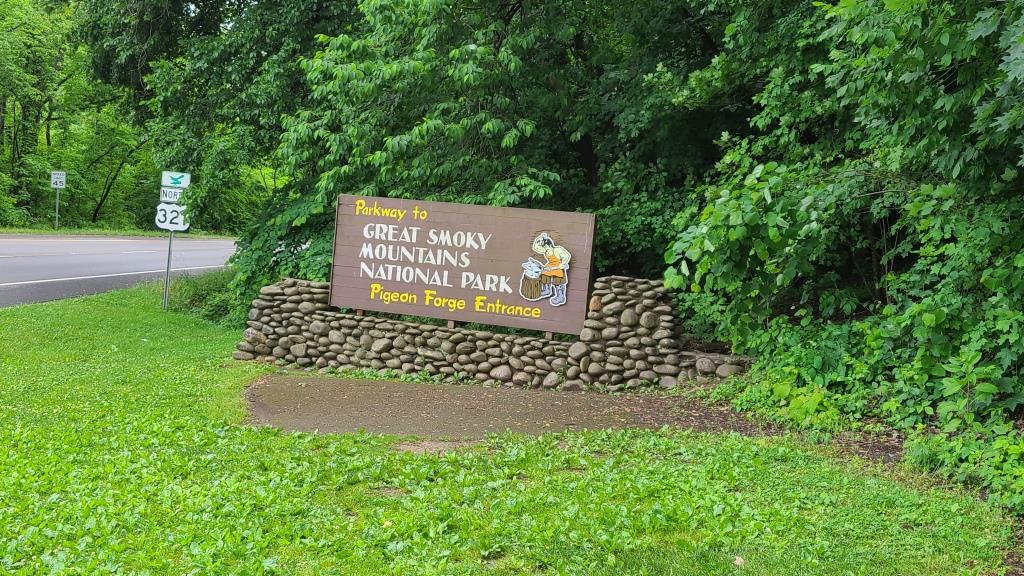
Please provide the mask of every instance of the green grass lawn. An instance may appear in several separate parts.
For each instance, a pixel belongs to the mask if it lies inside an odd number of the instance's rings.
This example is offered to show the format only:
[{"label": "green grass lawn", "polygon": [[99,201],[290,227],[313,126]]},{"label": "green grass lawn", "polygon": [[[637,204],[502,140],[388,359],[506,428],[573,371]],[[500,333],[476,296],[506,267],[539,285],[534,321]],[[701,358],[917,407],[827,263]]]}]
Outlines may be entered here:
[{"label": "green grass lawn", "polygon": [[0,574],[580,574],[936,575],[999,573],[1003,551],[1012,546],[1010,517],[968,495],[934,487],[926,477],[834,459],[793,439],[751,439],[665,430],[577,433],[539,437],[499,436],[465,452],[436,456],[393,452],[394,438],[366,435],[315,436],[244,426],[243,385],[265,368],[228,360],[238,334],[186,316],[159,312],[159,292],[144,287],[83,299],[0,310]]}]

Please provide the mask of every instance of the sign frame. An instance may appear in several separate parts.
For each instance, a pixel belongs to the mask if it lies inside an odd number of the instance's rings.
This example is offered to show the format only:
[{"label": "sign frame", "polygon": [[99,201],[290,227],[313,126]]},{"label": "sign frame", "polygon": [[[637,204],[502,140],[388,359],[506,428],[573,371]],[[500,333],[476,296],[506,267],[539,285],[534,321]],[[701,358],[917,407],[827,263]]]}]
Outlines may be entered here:
[{"label": "sign frame", "polygon": [[[586,318],[591,293],[593,242],[596,226],[596,215],[588,213],[474,205],[380,197],[341,195],[337,198],[335,230],[330,271],[330,305],[344,308],[437,318],[450,322],[467,322],[578,335]],[[425,237],[434,232],[444,233],[489,234],[491,243],[484,249],[460,251],[470,253],[463,267],[450,267],[444,284],[426,285],[419,281],[412,283],[394,279],[372,279],[359,264],[375,261],[379,264],[394,261],[363,257],[364,243],[363,233],[356,224],[385,224],[371,213],[357,214],[357,204],[360,200],[367,211],[372,206],[386,210],[406,210],[401,221],[391,221],[399,228],[420,226]],[[462,272],[471,272],[480,276],[503,276],[504,282],[483,289],[475,282],[467,288]],[[382,292],[408,293],[417,295],[417,302],[382,302]],[[462,299],[465,307],[456,310],[436,306],[437,298]],[[433,290],[432,306],[426,304],[426,290]],[[375,283],[382,286],[373,298],[369,294]],[[414,209],[421,213],[435,215],[416,220]],[[559,273],[556,266],[564,256],[564,273]],[[425,245],[405,244],[415,250],[427,249]],[[374,248],[380,250],[384,241],[374,240]],[[476,297],[486,296],[482,304]],[[556,274],[561,278],[544,278]]]}]

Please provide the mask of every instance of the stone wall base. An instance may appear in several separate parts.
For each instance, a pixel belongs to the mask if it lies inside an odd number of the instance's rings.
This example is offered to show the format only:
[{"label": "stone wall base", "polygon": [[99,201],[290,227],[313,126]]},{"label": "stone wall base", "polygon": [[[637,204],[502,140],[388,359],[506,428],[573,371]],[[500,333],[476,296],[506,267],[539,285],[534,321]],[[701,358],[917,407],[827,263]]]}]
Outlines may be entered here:
[{"label": "stone wall base", "polygon": [[454,380],[474,380],[491,385],[616,391],[654,385],[670,388],[687,381],[706,382],[744,372],[751,364],[751,358],[682,350],[674,299],[658,281],[612,276],[596,280],[585,327],[577,341],[567,342],[533,336],[504,334],[343,313],[328,305],[329,283],[289,279],[264,287],[252,305],[247,329],[233,356],[239,360],[257,360],[293,365],[307,369],[349,368],[388,369],[409,374],[424,373]]}]

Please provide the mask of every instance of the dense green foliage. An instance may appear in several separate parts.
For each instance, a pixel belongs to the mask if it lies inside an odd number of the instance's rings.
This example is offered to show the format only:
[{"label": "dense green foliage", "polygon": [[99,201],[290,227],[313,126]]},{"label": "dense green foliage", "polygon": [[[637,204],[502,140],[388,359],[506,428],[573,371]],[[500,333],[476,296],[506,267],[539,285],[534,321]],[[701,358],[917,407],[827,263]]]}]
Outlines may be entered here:
[{"label": "dense green foliage", "polygon": [[123,91],[95,82],[88,73],[88,51],[71,40],[74,19],[72,6],[27,0],[0,0],[0,226],[53,225],[56,195],[50,188],[50,170],[67,171],[67,189],[62,192],[61,217],[65,226],[148,227],[158,181],[149,156],[149,147],[141,131],[124,118],[125,101]]},{"label": "dense green foliage", "polygon": [[498,435],[479,446],[441,456],[391,451],[394,438],[362,434],[330,435],[292,434],[244,425],[243,385],[265,368],[226,360],[239,332],[183,315],[161,313],[159,288],[145,287],[89,298],[0,310],[0,572],[7,574],[495,574],[752,574],[776,576],[790,574],[993,574],[1002,567],[1001,551],[1012,543],[1012,519],[971,496],[929,487],[926,479],[883,472],[816,454],[792,439],[701,435],[677,431],[611,431],[526,437]]},{"label": "dense green foliage", "polygon": [[985,1],[842,0],[834,4],[775,0],[645,0],[640,2],[367,0],[351,4],[287,0],[253,3],[146,0],[85,1],[82,30],[98,75],[132,95],[160,163],[191,167],[197,175],[194,203],[224,217],[221,225],[246,219],[243,199],[257,199],[265,206],[241,241],[236,287],[244,303],[256,287],[283,276],[325,278],[329,265],[333,202],[341,192],[589,211],[599,214],[596,265],[600,272],[660,275],[681,291],[694,330],[761,358],[754,383],[737,391],[736,402],[807,426],[836,427],[871,418],[902,429],[937,432],[911,445],[913,459],[964,480],[981,483],[1009,504],[1024,509],[1024,439],[1018,431],[1024,387],[1021,377],[1024,309],[1024,201],[1021,190],[1024,59],[1022,3]]},{"label": "dense green foliage", "polygon": [[785,417],[805,425],[832,425],[843,415],[880,418],[899,428],[938,427],[938,435],[916,443],[909,454],[925,465],[939,467],[961,479],[981,482],[1010,504],[1024,509],[1024,443],[1017,426],[1024,397],[1024,325],[1024,205],[1019,168],[1024,162],[1024,89],[1024,12],[1019,2],[849,2],[772,17],[799,25],[764,28],[751,23],[765,14],[740,12],[728,28],[726,49],[715,62],[721,73],[708,90],[729,90],[732,82],[760,81],[752,135],[728,139],[718,175],[699,190],[701,199],[675,219],[680,234],[667,253],[670,283],[702,293],[693,301],[710,302],[720,330],[738,348],[761,356],[759,382],[740,392],[740,405],[776,407]]},{"label": "dense green foliage", "polygon": [[[145,111],[163,102],[144,99],[132,87],[98,81],[91,64],[117,61],[136,70],[140,61],[108,60],[110,40],[87,45],[82,39],[92,39],[90,21],[84,18],[86,6],[73,2],[53,2],[41,0],[0,0],[0,227],[40,227],[54,224],[55,193],[49,186],[50,171],[59,170],[67,172],[67,187],[61,194],[61,220],[62,226],[122,229],[130,228],[153,229],[153,209],[158,200],[159,170],[191,165],[190,158],[170,155],[164,150],[190,148],[179,123],[144,125]],[[262,200],[258,190],[238,185],[238,170],[224,168],[237,164],[225,144],[236,137],[231,134],[222,134],[219,179],[205,178],[204,187],[217,189],[216,202],[192,202],[191,219],[197,230],[237,231],[250,225]],[[123,11],[117,15],[118,30],[126,30]],[[249,177],[270,178],[274,175],[260,173]],[[175,86],[179,91],[191,86]]]},{"label": "dense green foliage", "polygon": [[169,288],[169,310],[190,314],[228,327],[241,328],[245,326],[246,317],[235,304],[236,295],[231,285],[236,275],[235,269],[230,268],[194,275],[185,275],[173,279]]},{"label": "dense green foliage", "polygon": [[[203,207],[221,203],[225,180],[260,189],[267,198],[266,210],[243,240],[238,261],[240,283],[249,290],[284,275],[325,278],[329,264],[333,204],[338,193],[364,193],[466,202],[593,211],[599,215],[598,268],[625,273],[661,275],[663,249],[671,237],[671,219],[684,205],[684,190],[712,167],[718,154],[712,142],[722,131],[743,126],[743,102],[724,105],[711,117],[703,106],[679,106],[671,93],[650,89],[656,75],[686,74],[709,64],[725,21],[683,2],[613,3],[427,2],[364,2],[352,5],[286,0],[251,4],[122,1],[89,3],[87,32],[101,76],[132,90],[148,103],[148,125],[164,163],[191,167],[196,176],[194,194]],[[134,28],[121,24],[125,11],[143,14]]]}]

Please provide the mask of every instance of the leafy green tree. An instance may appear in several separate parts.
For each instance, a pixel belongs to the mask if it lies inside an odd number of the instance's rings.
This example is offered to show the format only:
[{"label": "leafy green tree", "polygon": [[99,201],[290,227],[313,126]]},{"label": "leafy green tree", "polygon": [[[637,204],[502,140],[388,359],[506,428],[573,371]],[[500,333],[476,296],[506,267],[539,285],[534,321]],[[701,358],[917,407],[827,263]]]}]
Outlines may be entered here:
[{"label": "leafy green tree", "polygon": [[148,226],[147,218],[142,218],[138,200],[147,194],[151,201],[156,184],[146,141],[137,128],[125,120],[125,91],[97,82],[88,74],[89,51],[73,39],[74,6],[25,0],[1,0],[0,9],[0,105],[0,225],[24,226],[53,222],[54,194],[49,187],[49,171],[60,169],[68,172],[68,187],[62,199],[62,220],[65,224],[120,227]]},{"label": "leafy green tree", "polygon": [[688,2],[613,3],[551,2],[360,2],[358,19],[347,34],[321,38],[321,50],[303,61],[309,95],[298,110],[286,118],[281,153],[290,181],[271,201],[267,219],[243,241],[242,276],[259,284],[280,273],[324,278],[328,272],[334,200],[340,192],[499,205],[594,211],[599,214],[598,268],[626,273],[659,274],[670,216],[684,206],[684,184],[694,181],[715,162],[714,139],[724,128],[741,122],[740,105],[708,120],[706,107],[679,107],[674,94],[658,89],[659,75],[697,70],[712,61],[723,20],[717,13],[702,11]]},{"label": "leafy green tree", "polygon": [[[753,98],[760,108],[744,136],[728,138],[718,177],[698,190],[701,202],[677,217],[678,235],[665,256],[672,266],[665,278],[674,286],[699,291],[721,302],[720,328],[736,345],[763,356],[767,382],[744,392],[746,400],[771,405],[804,424],[840,413],[881,416],[897,426],[938,425],[944,434],[915,456],[965,479],[981,480],[1017,506],[1024,502],[1018,434],[1009,426],[1023,402],[1021,322],[1024,318],[1024,239],[1020,225],[1024,212],[1019,171],[1024,152],[1020,135],[1024,70],[1019,41],[1024,19],[1020,3],[917,1],[841,2],[766,33],[750,19],[762,10],[740,10],[727,28],[727,49],[714,66],[690,79],[714,78],[709,93],[734,89],[728,78],[751,77],[761,86]],[[793,16],[811,8],[790,9]]]}]

